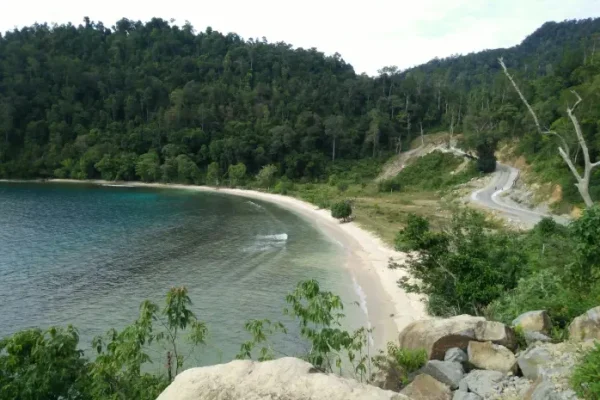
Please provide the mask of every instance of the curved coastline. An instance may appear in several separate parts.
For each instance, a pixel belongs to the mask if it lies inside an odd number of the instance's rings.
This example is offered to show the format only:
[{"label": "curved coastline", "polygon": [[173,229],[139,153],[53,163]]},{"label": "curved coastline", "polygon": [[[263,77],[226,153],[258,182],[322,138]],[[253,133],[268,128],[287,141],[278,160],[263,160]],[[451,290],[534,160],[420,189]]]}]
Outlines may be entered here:
[{"label": "curved coastline", "polygon": [[373,330],[372,337],[376,348],[385,348],[387,341],[396,341],[400,330],[415,320],[428,318],[424,305],[419,296],[407,293],[396,285],[397,280],[405,275],[405,271],[388,269],[389,258],[402,262],[406,255],[392,249],[373,234],[361,228],[355,222],[341,223],[332,217],[328,210],[319,209],[314,205],[292,197],[251,190],[190,185],[92,180],[51,179],[42,182],[71,183],[82,183],[131,187],[169,188],[227,194],[265,201],[275,204],[299,215],[311,223],[334,242],[343,247],[345,255],[344,263],[357,287],[361,299],[366,301],[361,306],[368,315],[368,319]]}]

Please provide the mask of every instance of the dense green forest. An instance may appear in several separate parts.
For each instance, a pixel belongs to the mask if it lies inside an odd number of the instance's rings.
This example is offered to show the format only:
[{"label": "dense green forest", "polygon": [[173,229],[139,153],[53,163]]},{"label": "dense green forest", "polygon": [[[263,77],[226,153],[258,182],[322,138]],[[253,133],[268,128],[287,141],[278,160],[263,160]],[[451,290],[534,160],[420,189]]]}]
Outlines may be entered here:
[{"label": "dense green forest", "polygon": [[[277,175],[312,181],[326,177],[337,159],[383,158],[408,147],[411,139],[424,132],[447,130],[465,133],[465,144],[483,154],[491,154],[500,139],[521,138],[519,150],[538,164],[552,169],[544,178],[564,184],[566,198],[578,199],[567,168],[561,163],[554,141],[534,133],[532,121],[498,64],[497,58],[502,56],[545,125],[567,133],[568,140],[575,140],[565,115],[566,104],[575,102],[568,88],[576,88],[584,99],[577,111],[594,158],[600,149],[599,121],[600,49],[600,19],[546,23],[518,46],[441,59],[404,71],[385,66],[376,78],[358,74],[338,55],[326,56],[315,49],[295,49],[289,44],[242,38],[235,34],[222,34],[209,28],[197,34],[190,24],[180,27],[158,18],[145,23],[122,19],[110,28],[85,18],[82,25],[36,25],[0,35],[0,178],[61,177],[205,183],[207,169],[211,178],[225,178],[230,165],[245,164],[239,171],[253,175],[270,163],[277,168]],[[592,185],[592,194],[598,196],[600,185]]]}]

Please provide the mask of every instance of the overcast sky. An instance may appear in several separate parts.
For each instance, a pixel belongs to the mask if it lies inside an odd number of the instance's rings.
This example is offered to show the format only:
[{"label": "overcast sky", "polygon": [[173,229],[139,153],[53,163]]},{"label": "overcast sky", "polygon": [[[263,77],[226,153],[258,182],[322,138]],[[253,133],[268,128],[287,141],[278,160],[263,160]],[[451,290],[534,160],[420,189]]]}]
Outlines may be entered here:
[{"label": "overcast sky", "polygon": [[402,69],[425,62],[433,58],[467,53],[484,49],[514,46],[547,20],[559,21],[600,16],[600,0],[368,0],[364,1],[342,0],[306,0],[290,2],[279,0],[172,0],[166,1],[114,0],[90,1],[68,0],[35,0],[6,2],[0,13],[0,32],[29,25],[36,22],[81,23],[85,15],[110,27],[122,17],[146,21],[155,16],[174,20],[181,25],[188,19],[197,30],[203,30],[208,26],[223,32],[234,32],[246,39],[266,37],[270,42],[284,41],[298,47],[315,47],[328,54],[338,53],[360,73],[376,74],[382,66],[397,65]]}]

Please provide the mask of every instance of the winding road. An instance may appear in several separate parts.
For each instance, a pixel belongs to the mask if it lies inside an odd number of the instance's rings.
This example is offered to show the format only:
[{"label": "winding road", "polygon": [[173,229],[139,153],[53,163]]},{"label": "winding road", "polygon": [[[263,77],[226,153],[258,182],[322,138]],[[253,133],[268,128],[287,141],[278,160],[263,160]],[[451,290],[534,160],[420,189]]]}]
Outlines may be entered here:
[{"label": "winding road", "polygon": [[[500,195],[504,192],[511,189],[514,185],[519,176],[519,170],[503,164],[497,163],[497,167],[488,186],[472,193],[470,200],[474,203],[486,208],[494,210],[510,221],[528,227],[532,227],[539,222],[542,218],[551,216],[548,214],[545,214],[516,205],[507,203]],[[552,217],[558,222],[565,225],[567,221],[564,217]]]}]

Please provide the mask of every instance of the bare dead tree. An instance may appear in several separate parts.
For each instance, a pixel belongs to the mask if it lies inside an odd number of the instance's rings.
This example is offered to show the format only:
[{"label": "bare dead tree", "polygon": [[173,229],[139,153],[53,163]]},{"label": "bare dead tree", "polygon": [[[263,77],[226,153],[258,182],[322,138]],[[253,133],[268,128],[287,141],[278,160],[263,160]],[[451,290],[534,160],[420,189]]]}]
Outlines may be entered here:
[{"label": "bare dead tree", "polygon": [[575,90],[570,91],[576,96],[577,100],[571,108],[567,106],[566,110],[576,133],[580,150],[583,155],[584,161],[584,168],[583,175],[578,171],[570,155],[570,150],[565,139],[560,135],[557,132],[542,128],[538,118],[533,109],[524,96],[513,78],[508,71],[503,59],[499,58],[498,60],[504,72],[517,92],[519,96],[533,118],[538,131],[541,135],[556,135],[562,142],[558,149],[560,155],[566,163],[577,182],[576,186],[587,208],[594,204],[589,193],[589,182],[593,169],[600,166],[600,161],[592,163],[590,159],[589,151],[578,120],[574,114],[575,109],[583,100]]},{"label": "bare dead tree", "polygon": [[424,134],[422,121],[419,121],[420,129],[421,141],[421,145],[424,146]]}]

